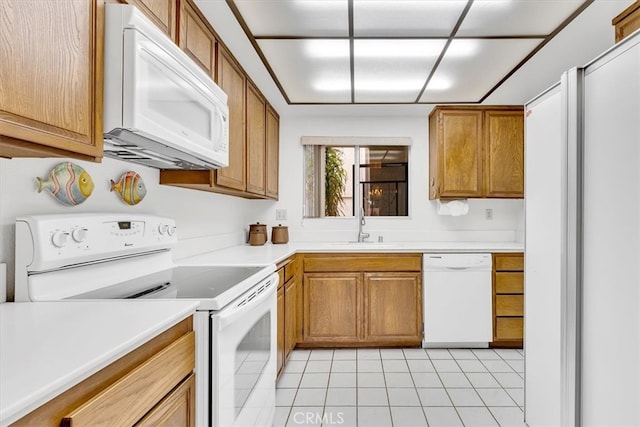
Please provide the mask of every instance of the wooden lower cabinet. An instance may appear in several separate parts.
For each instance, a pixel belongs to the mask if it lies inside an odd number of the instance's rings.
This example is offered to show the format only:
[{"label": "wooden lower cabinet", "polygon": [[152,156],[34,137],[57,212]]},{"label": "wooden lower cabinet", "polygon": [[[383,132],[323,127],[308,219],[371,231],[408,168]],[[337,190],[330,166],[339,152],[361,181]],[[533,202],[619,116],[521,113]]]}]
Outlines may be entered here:
[{"label": "wooden lower cabinet", "polygon": [[159,403],[141,420],[135,425],[138,427],[160,427],[187,426],[191,427],[195,426],[195,375],[193,373]]},{"label": "wooden lower cabinet", "polygon": [[284,323],[285,327],[284,336],[284,346],[285,360],[286,360],[296,344],[298,333],[298,312],[297,307],[298,299],[299,281],[294,278],[289,280],[285,285],[284,298],[284,310],[285,314]]},{"label": "wooden lower cabinet", "polygon": [[301,284],[298,264],[299,264],[298,256],[293,256],[278,264],[277,269],[279,280],[277,295],[277,371],[279,376],[292,351],[300,340],[302,334],[301,330],[302,326],[301,316],[302,316]]},{"label": "wooden lower cabinet", "polygon": [[522,348],[524,333],[524,257],[522,253],[506,253],[504,254],[493,254],[493,309],[494,313],[493,326],[493,347],[503,347]]},{"label": "wooden lower cabinet", "polygon": [[285,330],[284,329],[285,314],[284,291],[284,284],[278,286],[277,295],[277,338],[276,340],[277,344],[276,349],[277,347],[277,371],[280,372],[284,365]]}]

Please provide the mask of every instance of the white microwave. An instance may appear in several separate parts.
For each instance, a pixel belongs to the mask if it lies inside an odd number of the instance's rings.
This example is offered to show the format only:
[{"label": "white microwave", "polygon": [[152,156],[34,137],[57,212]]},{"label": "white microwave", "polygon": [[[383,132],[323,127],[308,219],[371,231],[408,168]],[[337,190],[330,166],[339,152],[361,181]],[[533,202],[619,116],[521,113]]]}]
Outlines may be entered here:
[{"label": "white microwave", "polygon": [[226,95],[205,72],[144,15],[132,5],[105,4],[104,89],[104,155],[161,169],[214,169],[228,166],[229,150],[229,116]]}]

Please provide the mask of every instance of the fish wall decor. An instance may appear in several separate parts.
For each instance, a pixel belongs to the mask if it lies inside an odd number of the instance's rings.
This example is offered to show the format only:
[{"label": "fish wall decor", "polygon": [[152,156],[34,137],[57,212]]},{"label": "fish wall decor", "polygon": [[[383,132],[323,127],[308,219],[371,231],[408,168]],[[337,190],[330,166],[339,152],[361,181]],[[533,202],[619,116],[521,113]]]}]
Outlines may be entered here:
[{"label": "fish wall decor", "polygon": [[56,165],[51,171],[47,179],[36,177],[38,184],[38,194],[44,189],[49,191],[59,202],[66,206],[75,206],[84,202],[92,193],[94,188],[94,184],[92,178],[82,167],[70,162],[64,162]]},{"label": "fish wall decor", "polygon": [[123,174],[117,182],[111,179],[111,187],[110,191],[115,191],[125,203],[132,206],[138,204],[146,196],[146,187],[142,178],[136,171],[128,171]]}]

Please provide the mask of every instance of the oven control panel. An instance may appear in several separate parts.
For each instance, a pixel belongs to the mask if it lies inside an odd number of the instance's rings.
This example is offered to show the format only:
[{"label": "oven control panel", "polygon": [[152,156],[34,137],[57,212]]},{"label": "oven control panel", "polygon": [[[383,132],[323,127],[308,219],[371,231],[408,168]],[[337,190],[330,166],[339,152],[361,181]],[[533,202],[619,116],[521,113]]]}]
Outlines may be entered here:
[{"label": "oven control panel", "polygon": [[177,243],[177,229],[174,219],[150,215],[130,214],[77,214],[73,215],[46,215],[18,218],[16,222],[16,257],[19,251],[32,260],[28,264],[28,271],[43,271],[88,262],[169,249]]}]

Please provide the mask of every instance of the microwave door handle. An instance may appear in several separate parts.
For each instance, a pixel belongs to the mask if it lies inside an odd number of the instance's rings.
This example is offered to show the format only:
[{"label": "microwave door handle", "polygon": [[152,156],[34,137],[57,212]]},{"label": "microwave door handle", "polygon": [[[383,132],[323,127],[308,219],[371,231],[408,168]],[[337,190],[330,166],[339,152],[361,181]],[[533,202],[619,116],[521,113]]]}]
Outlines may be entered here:
[{"label": "microwave door handle", "polygon": [[216,115],[216,119],[218,123],[218,130],[217,135],[215,141],[215,146],[216,150],[217,150],[221,149],[222,141],[222,137],[224,133],[224,121],[223,117],[222,112],[216,105],[215,107]]}]

